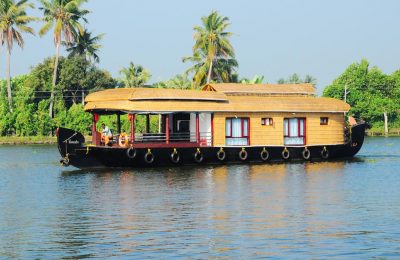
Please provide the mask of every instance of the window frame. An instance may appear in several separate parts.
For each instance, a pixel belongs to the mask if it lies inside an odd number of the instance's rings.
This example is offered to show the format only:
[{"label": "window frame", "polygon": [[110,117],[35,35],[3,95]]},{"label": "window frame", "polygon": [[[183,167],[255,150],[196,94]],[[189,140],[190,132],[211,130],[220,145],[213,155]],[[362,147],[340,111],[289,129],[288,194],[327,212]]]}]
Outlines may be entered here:
[{"label": "window frame", "polygon": [[[266,126],[273,126],[274,122],[273,118],[271,117],[265,117],[261,118],[261,125]],[[267,123],[268,121],[268,125]]]},{"label": "window frame", "polygon": [[[299,145],[305,145],[306,143],[306,118],[304,117],[293,117],[289,118],[284,118],[284,138],[303,138],[303,143],[301,144],[296,144]],[[290,119],[297,119],[297,136],[291,136],[290,129]],[[301,133],[301,121],[303,121],[303,133]],[[287,132],[285,128],[286,126],[285,121],[287,121]],[[288,135],[285,134],[287,133]]]},{"label": "window frame", "polygon": [[320,117],[320,125],[328,125],[329,123],[329,117]]},{"label": "window frame", "polygon": [[[236,139],[241,139],[246,138],[247,140],[247,144],[245,145],[250,145],[250,118],[248,117],[226,117],[225,120],[225,142],[227,138]],[[240,125],[241,123],[240,129],[241,127],[241,132],[239,137],[234,137],[232,136],[233,128],[233,119],[240,119]],[[227,133],[226,129],[227,125],[226,121],[230,121],[229,135],[226,135]],[[244,133],[245,131],[244,122],[247,121],[247,131],[246,136]]]}]

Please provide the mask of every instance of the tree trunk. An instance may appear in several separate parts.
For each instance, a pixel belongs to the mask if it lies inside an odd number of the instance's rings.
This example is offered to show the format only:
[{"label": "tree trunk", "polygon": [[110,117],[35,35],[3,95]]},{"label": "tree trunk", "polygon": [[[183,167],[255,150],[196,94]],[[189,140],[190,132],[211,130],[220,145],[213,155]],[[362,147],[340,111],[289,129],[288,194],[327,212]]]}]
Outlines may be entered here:
[{"label": "tree trunk", "polygon": [[388,121],[387,112],[385,112],[383,113],[384,119],[384,127],[385,135],[388,135]]},{"label": "tree trunk", "polygon": [[7,91],[9,107],[10,112],[13,113],[12,97],[11,80],[10,69],[11,55],[11,51],[8,47],[7,56]]},{"label": "tree trunk", "polygon": [[54,69],[53,73],[53,77],[51,93],[50,100],[49,113],[49,115],[52,119],[54,116],[54,111],[53,113],[54,107],[54,92],[56,84],[57,78],[57,72],[59,59],[60,43],[57,43],[56,46],[56,53]]},{"label": "tree trunk", "polygon": [[207,84],[209,84],[211,79],[212,68],[213,64],[213,60],[211,60],[210,63],[210,65],[207,78]]}]

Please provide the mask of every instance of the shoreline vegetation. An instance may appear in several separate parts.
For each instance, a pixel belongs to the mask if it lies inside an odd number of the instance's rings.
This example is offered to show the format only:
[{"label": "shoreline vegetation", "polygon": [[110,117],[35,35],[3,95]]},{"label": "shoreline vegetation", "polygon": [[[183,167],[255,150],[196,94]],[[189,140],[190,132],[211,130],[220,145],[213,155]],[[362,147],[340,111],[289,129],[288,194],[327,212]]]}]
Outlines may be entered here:
[{"label": "shoreline vegetation", "polygon": [[[59,126],[73,129],[87,136],[91,131],[92,116],[84,112],[85,96],[93,92],[106,89],[144,87],[158,88],[199,89],[207,83],[228,83],[259,84],[270,83],[267,76],[255,75],[251,78],[241,77],[238,72],[239,62],[236,58],[234,46],[230,42],[231,37],[237,35],[227,30],[231,27],[229,18],[214,11],[200,19],[200,25],[194,26],[192,54],[182,57],[182,63],[190,63],[185,71],[167,80],[149,84],[151,71],[132,61],[120,70],[120,77],[115,78],[106,70],[99,68],[101,41],[107,34],[94,35],[85,27],[88,23],[87,16],[90,11],[81,7],[88,0],[40,0],[38,8],[42,13],[41,17],[29,17],[29,12],[36,7],[28,0],[0,0],[0,62],[6,61],[6,77],[2,81],[0,73],[0,144],[27,143],[55,143],[54,130]],[[389,75],[384,73],[376,67],[371,67],[368,61],[364,59],[359,62],[352,63],[328,86],[324,87],[323,96],[344,100],[352,107],[348,114],[367,122],[372,126],[368,135],[400,135],[400,86],[400,69]],[[50,52],[48,57],[38,64],[32,67],[29,73],[11,78],[12,45],[24,46],[23,38],[27,33],[42,36],[48,33],[53,33],[55,48],[55,56]],[[302,77],[295,73],[288,77],[276,80],[276,84],[306,83],[317,84],[317,80],[309,75]],[[116,119],[110,116],[101,116],[99,125],[104,123],[115,131]],[[137,115],[135,124],[139,130],[145,128],[145,119]],[[129,123],[127,117],[121,118],[122,132],[129,132]],[[29,25],[34,21],[42,22],[42,28],[36,33]],[[157,128],[157,118],[150,117],[151,128]],[[67,56],[60,55],[60,49],[65,49]],[[30,53],[29,46],[25,46],[26,51]]]}]

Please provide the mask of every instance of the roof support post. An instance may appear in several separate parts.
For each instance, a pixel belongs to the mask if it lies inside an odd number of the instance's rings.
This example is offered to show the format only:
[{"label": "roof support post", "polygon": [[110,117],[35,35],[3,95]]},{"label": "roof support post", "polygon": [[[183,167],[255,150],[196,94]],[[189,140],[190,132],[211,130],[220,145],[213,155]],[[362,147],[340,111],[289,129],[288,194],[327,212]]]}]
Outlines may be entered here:
[{"label": "roof support post", "polygon": [[146,114],[146,133],[150,133],[150,114]]},{"label": "roof support post", "polygon": [[165,118],[166,118],[165,130],[166,134],[166,144],[169,144],[169,114],[167,114]]},{"label": "roof support post", "polygon": [[119,135],[121,132],[121,127],[120,114],[117,114],[117,131]]},{"label": "roof support post", "polygon": [[196,113],[196,142],[198,146],[200,142],[199,124],[199,113]]},{"label": "roof support post", "polygon": [[128,114],[131,116],[129,116],[131,123],[131,132],[130,134],[131,144],[134,144],[135,138],[135,114]]},{"label": "roof support post", "polygon": [[93,114],[92,123],[92,143],[93,145],[97,145],[97,134],[96,119],[96,114]]},{"label": "roof support post", "polygon": [[213,138],[214,132],[214,113],[211,113],[211,146],[214,146],[214,136]]}]

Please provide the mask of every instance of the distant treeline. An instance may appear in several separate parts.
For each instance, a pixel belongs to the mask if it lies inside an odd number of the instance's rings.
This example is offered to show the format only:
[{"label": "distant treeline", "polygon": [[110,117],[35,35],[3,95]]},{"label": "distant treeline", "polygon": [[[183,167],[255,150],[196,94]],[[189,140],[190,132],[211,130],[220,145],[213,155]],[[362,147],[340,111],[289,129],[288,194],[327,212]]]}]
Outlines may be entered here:
[{"label": "distant treeline", "polygon": [[323,95],[327,97],[331,97],[344,100],[352,107],[349,114],[353,115],[357,118],[367,121],[372,127],[371,131],[376,132],[385,132],[385,120],[387,124],[387,128],[397,131],[400,127],[400,118],[399,114],[400,108],[400,69],[389,75],[385,74],[375,66],[371,68],[368,60],[362,60],[361,62],[352,64],[330,85],[324,89]]},{"label": "distant treeline", "polygon": [[[56,126],[69,127],[85,133],[90,133],[91,115],[83,112],[84,97],[91,92],[104,89],[120,87],[144,87],[151,77],[150,71],[137,64],[131,62],[128,67],[120,69],[120,79],[114,79],[108,72],[98,68],[100,44],[103,34],[94,35],[85,28],[89,11],[81,7],[87,0],[39,0],[41,17],[30,16],[28,11],[36,7],[28,0],[0,0],[0,58],[7,56],[5,80],[0,80],[0,135],[34,136],[51,134]],[[252,79],[240,78],[237,71],[240,63],[235,58],[235,50],[230,41],[233,32],[226,31],[230,25],[229,18],[212,11],[209,15],[201,17],[201,25],[193,27],[194,35],[194,42],[191,55],[182,58],[182,62],[190,62],[190,67],[184,72],[166,81],[153,83],[151,87],[162,88],[196,89],[207,83],[214,82],[237,82],[251,84],[264,83],[264,76],[255,75]],[[391,128],[400,128],[400,120],[398,116],[399,106],[400,72],[396,71],[391,75],[386,75],[375,67],[370,69],[367,60],[349,66],[343,74],[324,90],[324,96],[346,99],[352,107],[350,113],[369,122],[377,130],[383,129],[385,118]],[[34,21],[42,21],[41,29],[37,33],[41,36],[51,32],[55,45],[56,55],[33,67],[27,75],[11,77],[12,44],[24,47],[24,34],[37,34],[29,25]],[[307,74],[303,79],[296,73],[286,78],[279,79],[277,83],[301,83],[306,82],[316,84],[316,79]],[[116,117],[101,117],[100,122],[105,122],[111,126],[115,125]],[[140,132],[144,126],[144,117],[137,116],[137,128]],[[127,131],[129,126],[127,118],[122,117],[122,130]],[[151,117],[151,128],[157,128],[158,117]],[[59,56],[61,47],[66,49],[68,57]]]}]

